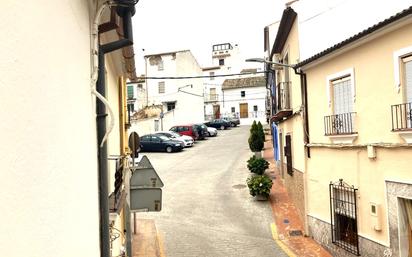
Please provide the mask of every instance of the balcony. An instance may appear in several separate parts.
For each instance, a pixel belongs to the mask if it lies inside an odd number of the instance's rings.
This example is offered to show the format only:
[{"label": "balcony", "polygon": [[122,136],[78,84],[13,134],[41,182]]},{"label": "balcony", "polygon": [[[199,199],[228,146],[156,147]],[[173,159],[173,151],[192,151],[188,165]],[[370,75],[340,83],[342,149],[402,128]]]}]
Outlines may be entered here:
[{"label": "balcony", "polygon": [[392,116],[392,131],[399,131],[412,130],[412,103],[407,103],[403,104],[393,105],[391,106]]},{"label": "balcony", "polygon": [[392,124],[392,131],[394,132],[398,132],[403,139],[408,143],[412,143],[412,102],[409,102],[409,103],[393,105],[391,106]]},{"label": "balcony", "polygon": [[219,99],[219,95],[217,94],[205,94],[204,98],[204,102],[206,103],[211,102],[217,102]]},{"label": "balcony", "polygon": [[326,116],[324,118],[325,136],[329,136],[333,143],[342,144],[351,144],[357,138],[358,134],[355,128],[355,122],[356,112],[351,112],[349,113],[345,113]]},{"label": "balcony", "polygon": [[291,116],[293,112],[291,106],[290,98],[290,94],[291,82],[280,82],[276,87],[277,99],[276,106],[276,110],[271,120],[276,122],[282,120],[283,118]]}]

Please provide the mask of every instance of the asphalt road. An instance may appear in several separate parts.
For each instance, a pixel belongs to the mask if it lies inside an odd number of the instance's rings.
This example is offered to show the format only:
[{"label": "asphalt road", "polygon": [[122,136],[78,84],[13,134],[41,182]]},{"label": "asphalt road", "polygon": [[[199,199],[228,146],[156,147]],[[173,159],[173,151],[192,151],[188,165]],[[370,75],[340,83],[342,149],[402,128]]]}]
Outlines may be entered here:
[{"label": "asphalt road", "polygon": [[166,257],[173,257],[189,256],[194,257],[226,257],[231,256],[244,257],[286,256],[272,238],[270,225],[273,221],[271,208],[268,202],[254,200],[249,194],[246,184],[246,179],[250,174],[246,167],[246,160],[253,154],[249,151],[247,140],[249,133],[249,125],[218,132],[218,136],[197,142],[195,146],[178,153],[146,153],[165,185],[163,189],[163,202],[162,211],[157,213],[138,213],[139,218],[154,218],[158,230],[163,238]]}]

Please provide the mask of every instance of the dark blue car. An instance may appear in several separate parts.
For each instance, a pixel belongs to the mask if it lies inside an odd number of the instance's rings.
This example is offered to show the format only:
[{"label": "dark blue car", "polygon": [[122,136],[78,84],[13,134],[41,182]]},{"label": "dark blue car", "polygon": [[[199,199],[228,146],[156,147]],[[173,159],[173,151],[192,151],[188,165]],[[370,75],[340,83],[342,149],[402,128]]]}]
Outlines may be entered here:
[{"label": "dark blue car", "polygon": [[175,140],[172,140],[166,136],[153,134],[148,134],[150,135],[145,135],[140,138],[140,143],[141,151],[149,152],[154,151],[165,151],[169,153],[171,152],[180,151],[182,150],[184,146],[183,142]]}]

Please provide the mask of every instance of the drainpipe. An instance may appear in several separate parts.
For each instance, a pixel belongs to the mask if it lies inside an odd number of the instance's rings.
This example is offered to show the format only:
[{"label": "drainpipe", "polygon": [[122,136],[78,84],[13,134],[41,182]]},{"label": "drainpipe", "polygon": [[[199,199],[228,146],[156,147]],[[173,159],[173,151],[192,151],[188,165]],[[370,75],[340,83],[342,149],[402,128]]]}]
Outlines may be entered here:
[{"label": "drainpipe", "polygon": [[[110,242],[109,221],[108,192],[108,178],[107,155],[107,142],[104,140],[106,132],[106,104],[96,99],[97,126],[98,148],[98,170],[99,192],[100,222],[100,247],[101,257],[110,257]],[[124,34],[124,38],[114,42],[108,43],[104,45],[99,45],[98,58],[98,77],[96,87],[97,92],[104,98],[106,94],[105,85],[105,54],[133,44],[132,27],[131,18],[135,11],[134,5],[137,1],[130,1],[130,5],[125,1],[115,1],[115,4],[121,4],[121,6],[117,6],[116,9],[119,16],[122,17]]]}]

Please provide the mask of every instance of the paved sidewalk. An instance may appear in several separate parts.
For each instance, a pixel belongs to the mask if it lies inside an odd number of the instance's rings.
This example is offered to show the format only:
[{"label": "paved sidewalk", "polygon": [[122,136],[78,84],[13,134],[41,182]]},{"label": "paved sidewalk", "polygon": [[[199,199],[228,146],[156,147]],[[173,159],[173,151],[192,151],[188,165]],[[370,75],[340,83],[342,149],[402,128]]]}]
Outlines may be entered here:
[{"label": "paved sidewalk", "polygon": [[270,135],[266,135],[265,150],[264,148],[263,157],[270,163],[269,170],[269,176],[275,177],[270,195],[270,202],[272,209],[275,222],[272,225],[272,233],[275,241],[289,256],[310,257],[330,257],[333,256],[311,238],[300,235],[291,236],[290,232],[301,231],[304,235],[304,229],[303,224],[299,217],[297,209],[289,197],[285,187],[281,179],[280,173],[274,164],[272,140]]},{"label": "paved sidewalk", "polygon": [[164,257],[163,246],[163,241],[158,233],[153,219],[137,219],[136,226],[136,234],[132,234],[133,238],[132,245],[132,257]]}]

